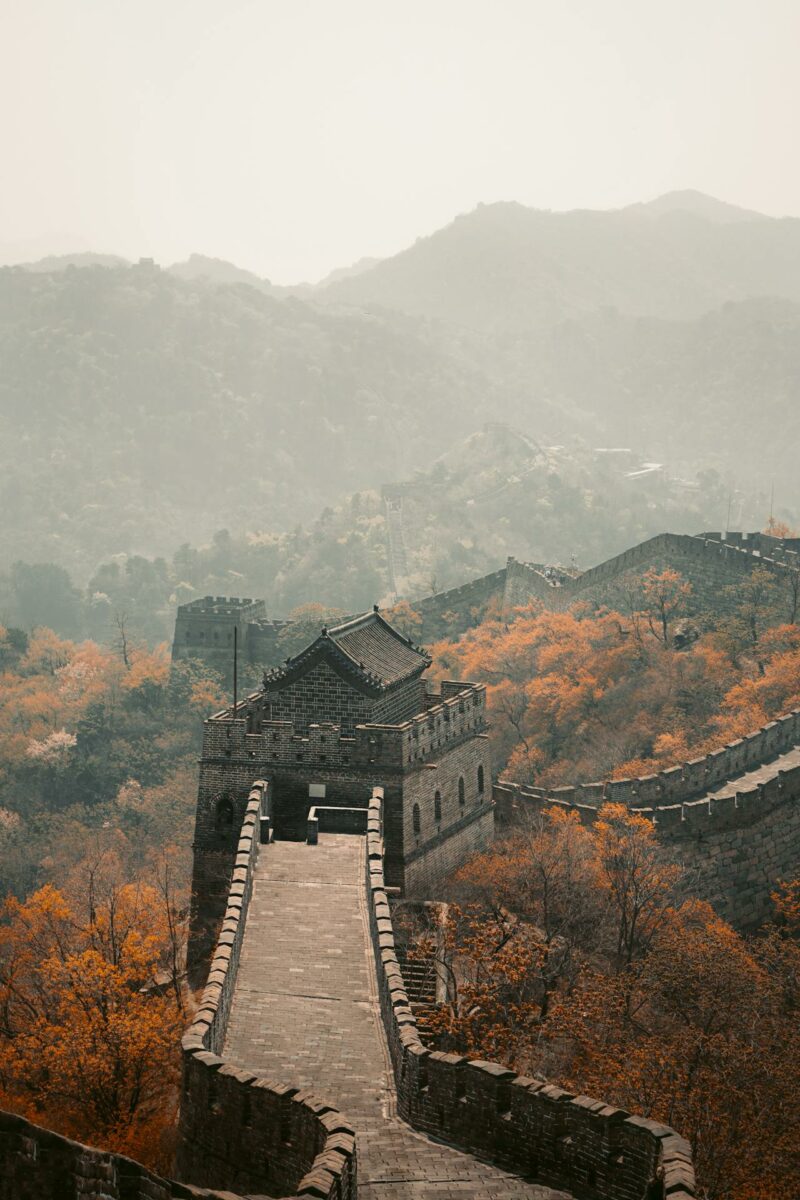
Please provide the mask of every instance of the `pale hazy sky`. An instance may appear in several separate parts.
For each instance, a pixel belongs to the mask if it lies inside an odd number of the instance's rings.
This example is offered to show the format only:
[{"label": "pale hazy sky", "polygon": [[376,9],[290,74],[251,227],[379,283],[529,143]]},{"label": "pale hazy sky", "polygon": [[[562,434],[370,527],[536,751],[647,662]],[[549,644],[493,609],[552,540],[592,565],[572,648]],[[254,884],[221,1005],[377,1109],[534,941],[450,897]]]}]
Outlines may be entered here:
[{"label": "pale hazy sky", "polygon": [[481,202],[510,198],[542,208],[613,207],[689,186],[774,215],[800,214],[800,159],[797,148],[800,107],[800,0],[355,0],[0,0],[0,122],[3,180],[0,190],[0,253],[24,241],[34,250],[88,248],[131,256],[151,255],[165,265],[194,251],[227,258],[281,283],[316,278],[361,256],[391,254]]}]

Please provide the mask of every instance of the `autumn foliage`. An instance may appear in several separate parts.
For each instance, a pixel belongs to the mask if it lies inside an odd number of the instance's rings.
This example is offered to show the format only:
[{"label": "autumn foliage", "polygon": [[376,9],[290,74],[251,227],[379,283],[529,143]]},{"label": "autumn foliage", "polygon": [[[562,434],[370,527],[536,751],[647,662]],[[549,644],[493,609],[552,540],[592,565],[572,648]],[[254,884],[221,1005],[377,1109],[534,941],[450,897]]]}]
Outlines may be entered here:
[{"label": "autumn foliage", "polygon": [[124,635],[112,647],[63,640],[44,628],[29,635],[0,627],[0,1104],[69,1136],[129,1155],[164,1173],[170,1171],[177,1105],[178,1049],[187,998],[183,978],[190,867],[189,856],[200,717],[221,703],[219,684],[197,665],[171,663],[165,646],[150,650]]},{"label": "autumn foliage", "polygon": [[757,571],[737,589],[735,612],[712,630],[685,623],[685,607],[691,593],[688,583],[676,571],[647,571],[621,611],[591,611],[580,604],[563,613],[546,612],[536,605],[509,613],[497,613],[456,641],[435,645],[435,669],[444,676],[486,681],[492,721],[493,757],[509,778],[548,786],[654,772],[706,752],[755,729],[800,702],[800,625],[788,620],[795,608],[789,576],[782,591],[767,572]]},{"label": "autumn foliage", "polygon": [[787,885],[777,897],[777,923],[750,939],[738,934],[703,903],[691,898],[681,869],[664,856],[649,822],[619,806],[607,805],[592,828],[583,826],[575,814],[551,809],[460,871],[438,943],[428,932],[420,934],[411,953],[436,957],[447,984],[448,1002],[425,1015],[428,1034],[442,1048],[509,1063],[517,1069],[674,1126],[692,1142],[703,1195],[709,1200],[793,1200],[800,1192],[800,1114],[796,1102],[795,1072],[800,1055],[800,964],[798,884]]},{"label": "autumn foliage", "polygon": [[148,880],[122,881],[116,856],[111,852],[77,872],[68,893],[47,884],[23,902],[8,898],[0,927],[0,1086],[3,1104],[69,1136],[122,1152],[166,1171],[171,1164],[179,1064],[178,1045],[183,1022],[178,965],[181,916],[175,905],[179,898],[163,891],[154,875]]}]

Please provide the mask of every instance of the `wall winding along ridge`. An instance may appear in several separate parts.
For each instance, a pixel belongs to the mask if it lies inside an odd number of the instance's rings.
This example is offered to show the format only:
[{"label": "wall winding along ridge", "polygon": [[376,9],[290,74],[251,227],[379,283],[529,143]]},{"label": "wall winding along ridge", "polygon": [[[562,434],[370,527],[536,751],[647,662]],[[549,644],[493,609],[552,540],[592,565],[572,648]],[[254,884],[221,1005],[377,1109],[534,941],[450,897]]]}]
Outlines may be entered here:
[{"label": "wall winding along ridge", "polygon": [[539,600],[548,609],[562,612],[578,601],[625,608],[628,592],[647,569],[674,569],[686,577],[693,587],[686,609],[691,613],[726,614],[736,609],[738,599],[724,591],[759,567],[768,570],[779,583],[785,584],[799,568],[800,560],[793,540],[779,540],[755,534],[713,532],[699,535],[659,534],[580,574],[548,579],[541,565],[508,560],[503,606],[513,608]]},{"label": "wall winding along ridge", "polygon": [[383,870],[382,799],[375,794],[369,806],[367,845],[367,885],[370,901],[370,928],[376,961],[381,1008],[395,1075],[400,1116],[414,1127],[506,1168],[595,1200],[688,1200],[696,1195],[690,1145],[672,1129],[595,1100],[519,1075],[501,1065],[428,1050],[421,1041],[399,967]]},{"label": "wall winding along ridge", "polygon": [[260,816],[266,784],[260,781],[251,789],[237,851],[225,916],[200,1007],[182,1042],[183,1077],[177,1174],[192,1183],[225,1189],[328,1200],[352,1200],[356,1195],[355,1134],[335,1109],[292,1087],[285,1087],[228,1064],[220,1057],[236,976],[253,880],[253,872],[260,850]]},{"label": "wall winding along ridge", "polygon": [[621,803],[654,821],[658,838],[691,873],[692,893],[709,902],[729,923],[741,928],[751,928],[769,919],[773,908],[771,896],[778,882],[796,877],[800,863],[800,708],[705,756],[653,775],[547,789],[501,781],[493,789],[500,818],[508,822],[524,814],[556,804],[575,810],[584,822],[594,821],[603,802]]}]

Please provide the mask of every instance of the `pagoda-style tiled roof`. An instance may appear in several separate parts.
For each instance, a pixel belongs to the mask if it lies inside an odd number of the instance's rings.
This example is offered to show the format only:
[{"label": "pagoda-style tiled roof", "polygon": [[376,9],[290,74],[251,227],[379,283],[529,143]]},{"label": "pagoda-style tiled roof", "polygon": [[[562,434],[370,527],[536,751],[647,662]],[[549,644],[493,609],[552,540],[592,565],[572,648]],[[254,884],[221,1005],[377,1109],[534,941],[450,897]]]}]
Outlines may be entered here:
[{"label": "pagoda-style tiled roof", "polygon": [[431,664],[431,657],[396,630],[375,610],[328,629],[324,627],[320,634],[308,647],[279,667],[264,673],[264,685],[267,690],[282,686],[306,673],[321,658],[326,658],[339,673],[352,679],[353,683],[371,692],[385,691],[408,679],[420,674]]}]

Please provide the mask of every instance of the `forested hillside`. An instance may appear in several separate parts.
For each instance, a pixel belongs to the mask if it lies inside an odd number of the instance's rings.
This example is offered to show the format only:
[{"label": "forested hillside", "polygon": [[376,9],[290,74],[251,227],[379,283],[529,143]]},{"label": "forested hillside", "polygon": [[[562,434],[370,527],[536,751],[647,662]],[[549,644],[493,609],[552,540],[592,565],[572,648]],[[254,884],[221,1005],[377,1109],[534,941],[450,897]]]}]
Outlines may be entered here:
[{"label": "forested hillside", "polygon": [[[526,494],[509,491],[491,511],[494,521],[524,529],[521,503],[537,513],[560,500],[549,495],[554,472],[593,494],[590,542],[596,560],[619,528],[610,513],[603,470],[585,469],[586,451],[620,445],[692,482],[699,473],[714,469],[735,513],[756,493],[774,494],[789,520],[800,503],[793,452],[798,436],[800,375],[797,223],[755,216],[709,202],[689,212],[644,205],[617,213],[543,214],[514,205],[491,206],[464,217],[395,258],[294,297],[237,267],[198,256],[165,272],[148,263],[0,270],[0,564],[52,562],[66,568],[81,588],[112,555],[170,556],[182,544],[207,545],[215,530],[281,537],[359,494],[436,469],[437,460],[492,419],[512,423],[540,447],[561,447],[560,462],[528,477]],[[451,548],[467,574],[487,559]],[[559,539],[582,557],[581,540],[567,527]],[[510,552],[543,554],[526,538]],[[423,554],[420,571],[446,573]],[[725,514],[715,510],[700,522],[719,526]],[[308,600],[309,593],[286,588],[286,600]],[[660,528],[670,525],[668,508],[660,512]]]},{"label": "forested hillside", "polygon": [[186,281],[143,265],[120,269],[91,268],[41,274],[13,268],[0,271],[0,467],[3,515],[0,556],[7,561],[17,558],[54,560],[87,576],[105,556],[123,551],[163,553],[187,540],[204,538],[217,528],[285,530],[316,515],[325,504],[358,489],[403,476],[444,449],[455,431],[477,426],[493,400],[493,387],[459,347],[459,336],[436,332],[423,320],[396,315],[337,314],[294,299],[276,300],[246,285],[215,285],[204,279]]},{"label": "forested hillside", "polygon": [[483,205],[357,276],[332,282],[324,293],[332,300],[363,306],[376,304],[492,332],[520,335],[610,307],[630,316],[693,319],[725,303],[765,294],[800,301],[800,219],[777,220],[739,210],[698,194],[680,193],[617,211],[550,212],[510,202]]},{"label": "forested hillside", "polygon": [[490,730],[496,771],[521,782],[554,785],[650,774],[685,762],[748,734],[800,704],[800,628],[794,596],[797,578],[777,581],[762,569],[727,590],[736,608],[703,630],[685,618],[692,587],[677,571],[649,569],[631,590],[622,611],[592,610],[578,603],[565,613],[543,612],[538,605],[511,613],[495,612],[459,639],[434,646],[434,669],[442,676],[486,681],[493,719]]},{"label": "forested hillside", "polygon": [[[402,593],[413,598],[457,585],[503,566],[507,557],[590,566],[666,529],[689,533],[721,522],[729,496],[719,475],[708,470],[695,481],[676,481],[660,470],[638,474],[640,460],[634,452],[597,453],[578,437],[561,446],[542,446],[509,427],[493,424],[457,443],[430,468],[392,486],[392,495],[402,495],[407,572]],[[393,600],[388,559],[388,532],[382,494],[370,490],[358,492],[324,511],[310,524],[284,533],[247,523],[242,530],[218,529],[210,539],[196,546],[185,543],[164,556],[116,555],[100,563],[85,582],[55,563],[16,562],[0,572],[0,619],[29,630],[42,623],[69,637],[90,636],[105,644],[115,639],[122,618],[131,634],[154,643],[172,636],[176,605],[207,594],[263,597],[270,616],[287,617],[298,605],[319,602],[351,613]],[[755,495],[737,500],[736,517],[757,525],[769,499]]]}]

